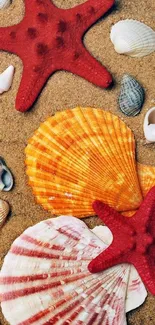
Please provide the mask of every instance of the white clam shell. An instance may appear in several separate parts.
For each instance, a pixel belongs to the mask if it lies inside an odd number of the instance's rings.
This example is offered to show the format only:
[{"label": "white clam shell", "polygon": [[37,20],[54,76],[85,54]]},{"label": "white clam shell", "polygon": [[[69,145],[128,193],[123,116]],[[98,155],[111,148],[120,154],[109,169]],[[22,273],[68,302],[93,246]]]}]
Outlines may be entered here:
[{"label": "white clam shell", "polygon": [[0,228],[1,228],[5,221],[10,209],[9,204],[5,201],[0,199]]},{"label": "white clam shell", "polygon": [[147,141],[150,142],[155,142],[155,107],[151,107],[153,108],[149,109],[145,116],[144,120],[144,124],[143,126],[144,130],[144,134]]},{"label": "white clam shell", "polygon": [[[23,324],[28,324],[39,325],[48,323],[61,325],[66,324],[79,324],[83,325],[94,324],[107,324],[111,325],[126,324],[125,312],[136,308],[144,302],[147,294],[144,286],[137,272],[134,267],[128,264],[123,264],[113,267],[106,271],[95,274],[91,274],[88,270],[88,263],[108,246],[103,242],[107,242],[107,227],[102,226],[102,239],[99,238],[100,229],[96,229],[98,237],[81,221],[73,217],[62,216],[57,218],[44,221],[26,230],[20,237],[16,239],[5,259],[0,274],[0,293],[2,310],[5,317],[11,325]],[[109,231],[110,240],[111,242],[111,234]]]},{"label": "white clam shell", "polygon": [[7,192],[11,190],[13,186],[13,177],[10,171],[6,165],[5,162],[1,156],[0,158],[0,190],[3,191],[7,191]]},{"label": "white clam shell", "polygon": [[114,45],[115,51],[120,54],[124,54],[128,55],[132,57],[142,57],[148,55],[154,51],[155,51],[155,31],[154,31],[148,26],[136,20],[128,19],[126,20],[122,20],[118,22],[112,27],[110,37],[111,40]]},{"label": "white clam shell", "polygon": [[14,68],[11,64],[4,72],[0,74],[0,94],[9,90],[11,86],[13,81],[14,72]]},{"label": "white clam shell", "polygon": [[11,0],[0,0],[0,9],[3,9],[9,7],[11,3]]},{"label": "white clam shell", "polygon": [[144,101],[144,99],[145,95],[144,90],[137,80],[133,77],[127,74],[125,74],[122,79],[121,84],[121,89],[118,101],[119,101],[119,106],[121,110],[125,115],[130,116],[135,116],[139,114],[142,108]]}]

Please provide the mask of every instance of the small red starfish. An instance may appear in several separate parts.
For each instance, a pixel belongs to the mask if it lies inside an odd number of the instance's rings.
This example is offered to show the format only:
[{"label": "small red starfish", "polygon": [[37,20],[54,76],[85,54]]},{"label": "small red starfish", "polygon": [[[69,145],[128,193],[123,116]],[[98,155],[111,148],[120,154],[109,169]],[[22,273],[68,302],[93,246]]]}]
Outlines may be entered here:
[{"label": "small red starfish", "polygon": [[19,24],[8,27],[0,28],[0,49],[17,54],[23,60],[23,74],[16,101],[16,109],[23,112],[30,108],[38,96],[41,89],[51,74],[59,70],[67,70],[80,76],[100,87],[107,88],[113,80],[108,71],[95,59],[91,56],[84,46],[82,42],[83,35],[88,29],[95,22],[113,6],[115,0],[89,0],[82,4],[71,9],[66,10],[58,8],[49,0],[25,0],[25,17]]},{"label": "small red starfish", "polygon": [[113,209],[99,201],[96,201],[92,204],[95,211],[104,222],[111,230],[113,234],[113,241],[111,245],[103,252],[93,260],[90,263],[88,267],[90,272],[94,273],[102,271],[108,268],[121,263],[130,263],[134,265],[142,279],[144,283],[150,292],[155,296],[155,186],[149,192],[144,200],[141,205],[139,209],[132,218],[126,218],[122,216],[117,212]]}]

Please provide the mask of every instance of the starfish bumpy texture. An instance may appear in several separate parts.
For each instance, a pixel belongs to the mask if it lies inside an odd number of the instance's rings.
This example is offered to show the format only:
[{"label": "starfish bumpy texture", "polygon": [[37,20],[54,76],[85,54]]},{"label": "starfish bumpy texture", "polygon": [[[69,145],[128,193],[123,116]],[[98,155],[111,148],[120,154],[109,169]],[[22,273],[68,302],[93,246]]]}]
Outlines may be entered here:
[{"label": "starfish bumpy texture", "polygon": [[0,49],[16,54],[23,60],[23,74],[16,100],[16,109],[23,112],[28,110],[32,105],[38,96],[45,83],[51,74],[59,70],[65,70],[76,74],[82,77],[96,85],[101,87],[106,88],[111,84],[112,78],[108,71],[94,58],[89,53],[84,46],[82,42],[83,35],[88,29],[92,25],[110,9],[114,3],[114,0],[90,0],[71,9],[61,9],[57,7],[49,0],[25,0],[25,15],[22,21],[18,24],[13,26],[0,28]]},{"label": "starfish bumpy texture", "polygon": [[107,249],[94,259],[90,263],[88,267],[90,272],[95,273],[102,271],[108,268],[121,263],[129,263],[134,265],[142,279],[148,290],[155,296],[155,186],[149,192],[144,200],[141,205],[139,209],[132,218],[126,218],[122,216],[117,212],[113,209],[99,201],[95,201],[93,204],[93,208],[97,214],[111,230],[113,234],[113,242]]}]

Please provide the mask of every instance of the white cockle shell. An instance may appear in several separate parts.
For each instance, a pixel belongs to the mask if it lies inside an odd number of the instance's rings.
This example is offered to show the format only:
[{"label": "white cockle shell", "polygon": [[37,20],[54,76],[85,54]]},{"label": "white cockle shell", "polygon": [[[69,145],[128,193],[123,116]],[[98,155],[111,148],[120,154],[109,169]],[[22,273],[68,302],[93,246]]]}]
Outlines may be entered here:
[{"label": "white cockle shell", "polygon": [[10,209],[9,204],[5,201],[1,199],[0,200],[0,228],[2,227],[5,221]]},{"label": "white cockle shell", "polygon": [[[121,264],[99,273],[95,274],[91,274],[88,269],[88,265],[91,260],[107,248],[107,227],[102,226],[102,239],[99,238],[100,229],[93,232],[81,221],[73,217],[62,216],[57,218],[44,221],[26,230],[20,237],[16,239],[5,259],[0,274],[0,298],[3,313],[8,322],[12,325],[20,324],[25,325],[31,324],[32,325],[53,324],[57,325],[70,324],[75,325],[79,324],[84,325],[93,324],[126,325],[126,320],[125,313],[141,305],[144,301],[147,294],[144,286],[137,272],[133,266],[128,264]],[[108,241],[112,241],[112,235],[110,231]],[[104,229],[106,238],[104,243]]]},{"label": "white cockle shell", "polygon": [[121,110],[125,115],[130,116],[135,116],[139,114],[142,108],[144,101],[144,99],[145,95],[144,90],[137,80],[133,77],[127,74],[125,74],[122,79],[121,84],[121,89],[118,101],[119,101],[119,106]]},{"label": "white cockle shell", "polygon": [[11,64],[4,72],[0,74],[0,94],[9,90],[12,84],[14,73],[14,68]]},{"label": "white cockle shell", "polygon": [[112,27],[110,37],[111,40],[114,45],[115,51],[120,54],[124,54],[128,55],[132,57],[142,57],[148,55],[154,51],[155,51],[155,31],[153,30],[148,26],[143,23],[136,20],[128,19],[124,20],[122,20],[118,22]]},{"label": "white cockle shell", "polygon": [[11,0],[0,0],[0,9],[3,9],[9,7],[11,3]]},{"label": "white cockle shell", "polygon": [[149,109],[145,116],[144,120],[144,124],[143,126],[144,130],[144,134],[147,141],[150,142],[155,142],[155,107],[151,107],[153,108]]}]

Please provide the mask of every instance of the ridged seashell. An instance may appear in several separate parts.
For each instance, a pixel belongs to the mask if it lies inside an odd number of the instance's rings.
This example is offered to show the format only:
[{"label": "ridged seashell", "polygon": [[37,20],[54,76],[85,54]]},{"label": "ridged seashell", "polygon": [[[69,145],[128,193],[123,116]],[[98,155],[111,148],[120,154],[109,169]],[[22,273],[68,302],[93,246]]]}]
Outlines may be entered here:
[{"label": "ridged seashell", "polygon": [[0,190],[5,191],[10,191],[13,186],[13,177],[10,171],[6,165],[5,162],[1,156],[0,158]]},{"label": "ridged seashell", "polygon": [[11,0],[0,0],[0,9],[3,9],[9,7],[11,3]]},{"label": "ridged seashell", "polygon": [[14,68],[11,64],[4,72],[0,74],[0,94],[9,90],[12,84],[14,73]]},{"label": "ridged seashell", "polygon": [[[144,198],[150,189],[155,186],[155,167],[153,166],[145,165],[138,163],[137,164],[137,169],[138,177],[140,185],[141,190],[143,195]],[[133,216],[136,212],[136,210],[131,210],[133,211],[123,212],[122,214],[127,217],[129,217]]]},{"label": "ridged seashell", "polygon": [[130,129],[116,116],[101,109],[85,108],[77,108],[72,110],[67,110],[56,114],[54,117],[48,118],[46,122],[41,125],[30,140],[25,152],[26,152],[27,175],[29,176],[29,182],[32,187],[38,202],[42,204],[45,209],[51,210],[52,214],[58,215],[63,214],[82,217],[94,214],[92,203],[95,199],[100,200],[120,211],[126,211],[138,208],[142,200],[142,197],[137,174],[135,159],[135,142],[134,137]]},{"label": "ridged seashell", "polygon": [[152,107],[146,114],[144,120],[144,133],[145,137],[148,142],[155,142],[155,107]]},{"label": "ridged seashell", "polygon": [[81,221],[72,217],[62,216],[55,219],[50,219],[42,222],[26,230],[13,244],[9,252],[5,258],[0,275],[0,298],[3,313],[10,325],[47,324],[57,324],[61,325],[66,324],[79,324],[83,325],[96,324],[114,324],[112,325],[126,324],[126,320],[125,313],[141,305],[144,301],[147,295],[145,288],[137,272],[133,266],[128,264],[124,264],[118,265],[98,274],[91,274],[88,270],[88,263],[108,246],[104,241],[104,226],[102,226],[102,239],[100,239]]},{"label": "ridged seashell", "polygon": [[155,167],[153,166],[146,165],[140,164],[138,162],[137,167],[138,175],[143,195],[145,197],[147,193],[148,193],[151,188],[155,186]]},{"label": "ridged seashell", "polygon": [[112,27],[110,36],[111,40],[114,45],[115,51],[120,54],[124,54],[128,55],[132,57],[142,57],[148,55],[154,51],[155,51],[155,32],[148,26],[136,20],[128,19],[126,20],[122,20],[118,22]]},{"label": "ridged seashell", "polygon": [[5,201],[0,199],[0,228],[2,227],[3,223],[4,223],[6,218],[8,214],[10,209],[9,204]]},{"label": "ridged seashell", "polygon": [[144,91],[142,87],[138,82],[138,81],[131,76],[127,74],[125,74],[122,79],[121,84],[121,91],[119,97],[119,106],[121,110],[125,115],[130,116],[135,116],[140,113],[142,107],[144,102],[144,98],[145,96]]}]

